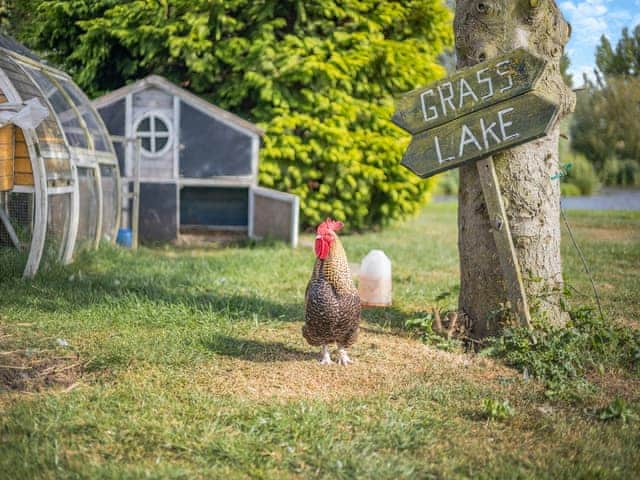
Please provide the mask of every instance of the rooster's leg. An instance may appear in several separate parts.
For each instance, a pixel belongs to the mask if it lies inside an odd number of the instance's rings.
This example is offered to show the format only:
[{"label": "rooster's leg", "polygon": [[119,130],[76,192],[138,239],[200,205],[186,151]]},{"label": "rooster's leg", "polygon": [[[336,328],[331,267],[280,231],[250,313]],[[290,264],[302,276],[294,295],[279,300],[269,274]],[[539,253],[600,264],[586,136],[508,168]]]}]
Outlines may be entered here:
[{"label": "rooster's leg", "polygon": [[346,365],[350,364],[354,363],[353,362],[349,357],[345,348],[341,347],[339,347],[339,355],[338,364],[346,366]]},{"label": "rooster's leg", "polygon": [[325,365],[331,364],[333,363],[330,357],[328,345],[323,345],[322,348],[322,357],[320,361],[320,364]]}]

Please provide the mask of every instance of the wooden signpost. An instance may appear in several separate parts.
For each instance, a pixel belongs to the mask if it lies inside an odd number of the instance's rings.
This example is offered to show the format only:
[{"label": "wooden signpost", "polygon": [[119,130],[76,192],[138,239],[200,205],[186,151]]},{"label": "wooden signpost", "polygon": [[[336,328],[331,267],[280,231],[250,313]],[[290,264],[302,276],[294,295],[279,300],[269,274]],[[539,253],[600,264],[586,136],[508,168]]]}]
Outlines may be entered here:
[{"label": "wooden signpost", "polygon": [[450,77],[405,94],[397,103],[397,109],[392,119],[398,126],[413,134],[413,138],[401,163],[423,179],[472,161],[477,161],[477,167],[510,302],[522,326],[531,327],[530,314],[517,258],[491,154],[544,136],[554,124],[559,111],[557,102],[542,95],[535,89],[547,62],[519,48],[507,54],[458,72]]},{"label": "wooden signpost", "polygon": [[490,106],[532,90],[545,67],[545,62],[522,49],[517,49],[508,54],[455,73],[450,77],[404,94],[397,102],[396,109],[392,119],[395,124],[412,134],[415,134],[461,117],[467,114]]}]

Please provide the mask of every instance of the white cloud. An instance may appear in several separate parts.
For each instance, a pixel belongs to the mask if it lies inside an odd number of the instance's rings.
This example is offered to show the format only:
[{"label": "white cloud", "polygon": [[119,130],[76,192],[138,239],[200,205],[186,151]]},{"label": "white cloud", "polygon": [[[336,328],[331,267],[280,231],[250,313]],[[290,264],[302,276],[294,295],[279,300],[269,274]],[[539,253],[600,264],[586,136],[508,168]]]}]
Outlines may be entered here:
[{"label": "white cloud", "polygon": [[[631,4],[627,4],[633,11],[615,6],[614,0],[584,0],[580,1],[565,1],[559,4],[565,18],[572,24],[572,37],[567,47],[567,51],[571,60],[570,71],[573,75],[575,84],[582,85],[582,74],[587,73],[589,77],[593,79],[593,70],[595,63],[595,50],[600,41],[601,36],[604,35],[615,43],[623,27],[637,24],[640,16]],[[640,6],[640,0],[635,0],[635,4]]]},{"label": "white cloud", "polygon": [[[606,4],[610,2],[606,0],[587,0],[580,2],[565,1],[561,3],[561,9],[573,28],[573,37],[588,44],[594,45],[600,36],[607,33],[611,16]],[[615,13],[620,15],[620,10]]]},{"label": "white cloud", "polygon": [[576,67],[571,67],[570,72],[573,76],[573,82],[574,88],[581,88],[584,84],[584,74],[591,82],[596,83],[596,78],[593,65],[581,65]]}]

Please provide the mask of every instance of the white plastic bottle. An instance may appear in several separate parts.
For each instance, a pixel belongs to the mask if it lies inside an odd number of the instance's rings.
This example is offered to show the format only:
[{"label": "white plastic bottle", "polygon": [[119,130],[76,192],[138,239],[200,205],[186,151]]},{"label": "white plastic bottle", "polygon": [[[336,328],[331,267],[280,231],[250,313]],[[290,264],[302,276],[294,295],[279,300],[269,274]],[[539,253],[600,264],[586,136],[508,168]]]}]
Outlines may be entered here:
[{"label": "white plastic bottle", "polygon": [[392,289],[391,262],[382,250],[372,250],[366,255],[361,264],[359,275],[359,293],[362,306],[383,307],[392,305]]}]

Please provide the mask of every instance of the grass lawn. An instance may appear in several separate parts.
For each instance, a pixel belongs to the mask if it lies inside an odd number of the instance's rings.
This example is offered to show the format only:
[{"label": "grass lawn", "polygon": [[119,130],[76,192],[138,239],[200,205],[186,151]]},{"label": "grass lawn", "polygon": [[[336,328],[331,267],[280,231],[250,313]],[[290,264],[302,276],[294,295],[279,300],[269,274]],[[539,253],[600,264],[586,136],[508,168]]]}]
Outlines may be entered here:
[{"label": "grass lawn", "polygon": [[[455,350],[445,351],[426,344],[403,328],[407,321],[426,317],[432,306],[455,308],[458,283],[455,205],[431,205],[418,217],[384,232],[343,237],[351,262],[358,262],[371,248],[382,248],[394,262],[394,307],[383,310],[365,310],[363,332],[351,355],[357,362],[348,368],[318,365],[319,352],[305,344],[300,334],[304,290],[314,261],[312,249],[271,245],[187,250],[171,247],[139,250],[137,254],[109,247],[83,257],[70,266],[41,273],[34,281],[6,280],[0,283],[0,472],[1,478],[390,478],[637,478],[640,467],[640,406],[639,372],[604,364],[588,367],[589,393],[574,399],[547,398],[544,385],[496,359]],[[639,329],[640,213],[570,213],[569,218],[599,287],[607,320]],[[564,231],[563,256],[566,280],[571,287],[573,304],[592,304],[590,284]],[[626,414],[605,422],[600,412],[616,397],[624,400]],[[509,413],[501,420],[498,407],[507,400]]]}]

